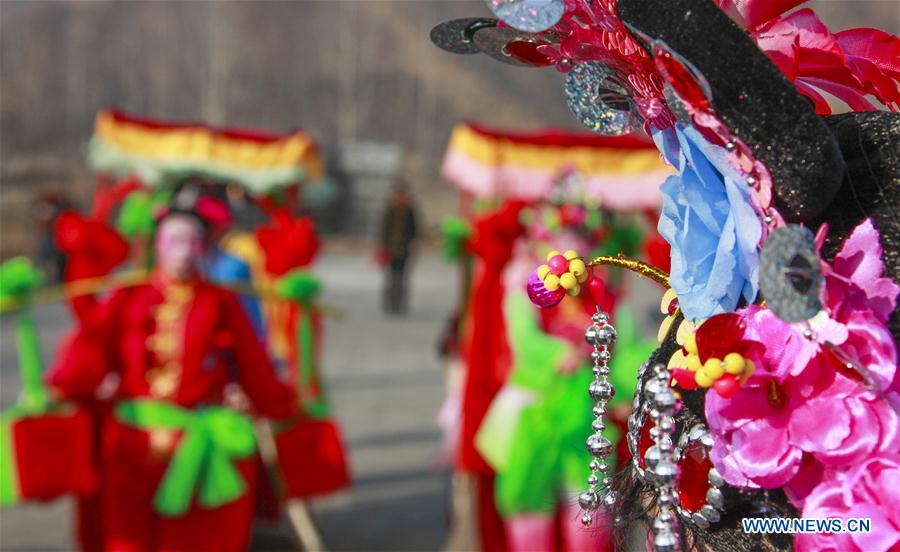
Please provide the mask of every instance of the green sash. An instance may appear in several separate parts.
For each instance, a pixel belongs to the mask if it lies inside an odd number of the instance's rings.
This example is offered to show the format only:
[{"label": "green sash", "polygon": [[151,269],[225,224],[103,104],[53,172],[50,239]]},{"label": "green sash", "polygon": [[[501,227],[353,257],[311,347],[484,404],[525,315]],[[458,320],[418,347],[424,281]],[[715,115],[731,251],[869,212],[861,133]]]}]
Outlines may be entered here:
[{"label": "green sash", "polygon": [[197,410],[190,410],[168,403],[151,400],[135,400],[120,402],[116,407],[116,415],[119,420],[129,425],[143,429],[184,430],[183,437],[172,458],[154,497],[154,507],[162,516],[177,517],[186,514],[196,491],[199,504],[207,508],[214,508],[240,498],[246,492],[246,484],[234,464],[234,460],[252,455],[256,448],[255,432],[251,421],[240,413],[222,406],[214,406]]}]

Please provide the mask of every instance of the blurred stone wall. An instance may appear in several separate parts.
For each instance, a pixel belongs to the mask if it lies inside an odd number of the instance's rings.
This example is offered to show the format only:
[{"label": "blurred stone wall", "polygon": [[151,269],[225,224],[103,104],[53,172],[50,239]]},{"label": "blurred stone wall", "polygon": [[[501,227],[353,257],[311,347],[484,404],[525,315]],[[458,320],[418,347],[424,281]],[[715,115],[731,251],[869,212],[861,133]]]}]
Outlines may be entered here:
[{"label": "blurred stone wall", "polygon": [[[566,109],[561,90],[562,77],[551,70],[526,70],[497,63],[484,56],[453,56],[432,46],[427,36],[432,26],[450,18],[489,14],[482,0],[210,1],[167,2],[88,0],[54,1],[0,1],[0,259],[18,252],[33,252],[37,240],[26,208],[35,194],[51,190],[65,193],[83,207],[89,204],[93,179],[81,161],[96,111],[110,104],[141,115],[286,131],[301,126],[321,141],[326,155],[335,158],[342,145],[361,141],[398,144],[404,152],[401,173],[415,188],[431,227],[455,207],[455,194],[437,175],[441,157],[453,123],[466,118],[500,127],[531,129],[549,125],[578,128]],[[833,29],[865,25],[898,31],[897,0],[819,1],[811,3]]]}]

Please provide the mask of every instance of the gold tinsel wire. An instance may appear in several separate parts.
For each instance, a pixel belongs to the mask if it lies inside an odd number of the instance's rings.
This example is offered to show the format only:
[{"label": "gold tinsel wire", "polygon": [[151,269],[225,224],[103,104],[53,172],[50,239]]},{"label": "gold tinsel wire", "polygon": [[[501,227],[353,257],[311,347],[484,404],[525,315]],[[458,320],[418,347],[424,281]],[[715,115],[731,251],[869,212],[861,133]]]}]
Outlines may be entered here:
[{"label": "gold tinsel wire", "polygon": [[654,266],[639,260],[628,258],[620,254],[614,257],[610,256],[599,256],[589,262],[588,266],[592,267],[604,265],[609,266],[613,266],[631,271],[641,276],[652,280],[664,287],[669,288],[669,274],[662,270]]}]

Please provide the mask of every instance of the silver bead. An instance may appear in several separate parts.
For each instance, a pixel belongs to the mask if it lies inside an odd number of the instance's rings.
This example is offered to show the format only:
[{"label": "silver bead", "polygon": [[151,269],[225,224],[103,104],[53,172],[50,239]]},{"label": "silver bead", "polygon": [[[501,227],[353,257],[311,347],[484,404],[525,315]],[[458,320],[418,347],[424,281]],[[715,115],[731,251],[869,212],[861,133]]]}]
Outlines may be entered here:
[{"label": "silver bead", "polygon": [[604,458],[609,456],[612,451],[612,445],[609,440],[600,435],[590,435],[586,442],[587,448],[592,456],[596,458]]},{"label": "silver bead", "polygon": [[725,482],[723,478],[715,468],[711,468],[708,473],[708,481],[711,485],[715,487],[719,487],[724,486]]},{"label": "silver bead", "polygon": [[732,141],[728,141],[725,145],[726,150],[730,152],[734,150],[736,148],[736,144]]},{"label": "silver bead", "polygon": [[582,525],[584,528],[588,528],[591,526],[592,522],[592,515],[586,512],[582,515],[581,520]]},{"label": "silver bead", "polygon": [[619,496],[618,492],[614,491],[609,491],[603,498],[603,503],[607,508],[611,508],[615,506],[618,500]]},{"label": "silver bead", "polygon": [[674,419],[670,416],[662,416],[657,423],[663,433],[670,433],[674,430],[675,424]]},{"label": "silver bead", "polygon": [[655,396],[659,393],[667,389],[668,385],[663,381],[655,378],[648,381],[644,387],[644,396],[649,400],[654,400]]},{"label": "silver bead", "polygon": [[678,468],[674,463],[667,459],[664,459],[659,461],[653,469],[649,470],[652,474],[658,483],[664,485],[674,483],[678,476]]},{"label": "silver bead", "polygon": [[607,313],[600,311],[602,312],[597,312],[593,314],[592,318],[593,322],[600,324],[607,322],[609,318]]},{"label": "silver bead", "polygon": [[588,392],[591,398],[595,401],[607,401],[614,396],[614,390],[611,384],[607,381],[599,380],[591,381]]},{"label": "silver bead", "polygon": [[710,521],[705,518],[704,516],[698,513],[694,513],[691,517],[691,521],[696,525],[702,529],[707,529],[710,525]]},{"label": "silver bead", "polygon": [[679,542],[674,532],[670,530],[671,531],[661,531],[654,536],[654,548],[655,552],[675,552],[678,548]]},{"label": "silver bead", "polygon": [[655,426],[652,426],[649,431],[649,435],[653,440],[657,440],[659,439],[661,435],[661,431],[659,427]]},{"label": "silver bead", "polygon": [[579,494],[578,501],[581,508],[586,511],[595,511],[599,506],[599,498],[596,492],[592,490],[587,490]]},{"label": "silver bead", "polygon": [[605,429],[605,425],[603,419],[601,418],[597,418],[592,422],[591,426],[593,430],[597,432],[601,432]]},{"label": "silver bead", "polygon": [[754,176],[750,175],[752,176],[748,176],[746,181],[748,185],[752,187],[757,185],[757,180]]},{"label": "silver bead", "polygon": [[601,487],[605,489],[610,489],[612,484],[612,480],[605,476],[601,483]]},{"label": "silver bead", "polygon": [[644,455],[644,459],[646,466],[652,470],[659,462],[659,461],[663,459],[663,455],[658,446],[654,445],[647,449]]},{"label": "silver bead", "polygon": [[700,512],[710,523],[717,523],[721,518],[720,513],[714,508],[707,504],[701,507]]},{"label": "silver bead", "polygon": [[706,498],[708,504],[718,509],[723,509],[724,505],[724,496],[720,489],[714,488],[708,490]]},{"label": "silver bead", "polygon": [[[657,534],[673,530],[673,523],[671,518],[671,514],[660,514],[653,520],[652,527],[653,533]],[[667,515],[669,519],[664,519],[663,516]]]},{"label": "silver bead", "polygon": [[587,481],[588,485],[592,487],[597,485],[598,481],[598,479],[596,475],[592,474],[588,476]]},{"label": "silver bead", "polygon": [[592,459],[589,465],[589,469],[592,471],[597,471],[600,469],[601,463],[595,459]]},{"label": "silver bead", "polygon": [[595,377],[604,377],[609,376],[610,372],[608,366],[604,365],[600,365],[598,366],[592,366],[592,372]]},{"label": "silver bead", "polygon": [[675,521],[675,517],[670,509],[661,509],[657,515],[654,521],[660,521],[667,524],[672,525]]},{"label": "silver bead", "polygon": [[658,441],[657,445],[661,452],[666,453],[671,453],[673,449],[673,444],[671,440],[668,436],[664,436]]},{"label": "silver bead", "polygon": [[597,405],[593,407],[592,411],[595,417],[602,417],[606,412],[605,406],[601,405]]},{"label": "silver bead", "polygon": [[653,399],[654,401],[654,406],[662,413],[666,415],[673,415],[677,401],[677,398],[674,393],[669,390],[663,392],[657,393]]},{"label": "silver bead", "polygon": [[600,463],[599,466],[596,471],[600,472],[601,473],[607,473],[609,469],[609,465],[605,463]]},{"label": "silver bead", "polygon": [[616,331],[614,327],[608,324],[603,326],[592,325],[585,331],[585,340],[591,345],[597,347],[603,347],[608,346],[615,342],[616,336]]},{"label": "silver bead", "polygon": [[592,362],[596,364],[608,362],[611,357],[610,351],[603,349],[605,350],[595,350],[591,352],[591,358]]},{"label": "silver bead", "polygon": [[666,492],[662,492],[657,498],[657,503],[660,508],[671,506],[674,502],[674,499],[671,493]]},{"label": "silver bead", "polygon": [[657,379],[667,380],[669,376],[668,371],[666,365],[660,363],[656,363],[658,364],[653,365],[652,369],[654,374]]}]

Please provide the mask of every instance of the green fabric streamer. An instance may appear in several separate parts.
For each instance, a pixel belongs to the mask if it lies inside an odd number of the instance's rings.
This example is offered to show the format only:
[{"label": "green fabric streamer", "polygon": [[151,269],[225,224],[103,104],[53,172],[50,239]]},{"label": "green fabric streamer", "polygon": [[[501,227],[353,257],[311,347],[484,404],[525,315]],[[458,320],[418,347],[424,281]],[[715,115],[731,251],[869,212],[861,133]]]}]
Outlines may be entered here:
[{"label": "green fabric streamer", "polygon": [[236,411],[220,406],[214,406],[194,411],[169,403],[150,400],[132,400],[118,403],[115,410],[117,418],[124,423],[146,430],[155,429],[183,430],[184,434],[155,493],[154,506],[157,512],[166,517],[178,517],[186,514],[196,491],[199,504],[207,508],[214,508],[240,498],[246,492],[246,485],[233,460],[250,456],[256,449],[254,429],[250,420]]},{"label": "green fabric streamer", "polygon": [[0,264],[0,301],[16,303],[19,307],[17,314],[16,336],[19,361],[19,367],[23,388],[22,403],[27,409],[39,411],[45,409],[48,403],[48,395],[42,380],[42,364],[40,354],[40,347],[35,326],[29,304],[31,292],[40,285],[43,279],[41,274],[26,257],[16,257]]},{"label": "green fabric streamer", "polygon": [[[316,361],[312,315],[313,311],[312,302],[321,290],[321,284],[318,278],[304,270],[298,269],[288,273],[280,278],[275,284],[277,293],[285,299],[295,302],[298,306],[298,314],[297,337],[301,369],[298,379],[298,392],[304,390],[314,378],[317,372],[315,368]],[[315,400],[303,400],[303,406],[306,413],[315,418],[326,418],[330,412],[323,386],[319,395]]]},{"label": "green fabric streamer", "polygon": [[21,491],[18,482],[18,468],[13,443],[12,426],[19,418],[21,414],[19,406],[7,410],[0,415],[0,505],[5,506],[17,503],[21,495]]},{"label": "green fabric streamer", "polygon": [[117,228],[120,233],[129,239],[133,239],[138,236],[148,236],[152,234],[155,228],[154,203],[149,193],[144,191],[135,191],[128,195],[123,202],[117,221]]},{"label": "green fabric streamer", "polygon": [[444,259],[448,261],[453,261],[462,257],[465,252],[465,242],[469,238],[471,231],[471,227],[468,221],[464,218],[452,216],[444,217],[442,224],[443,246],[442,250]]}]

